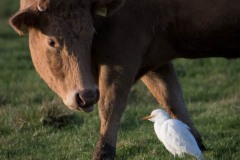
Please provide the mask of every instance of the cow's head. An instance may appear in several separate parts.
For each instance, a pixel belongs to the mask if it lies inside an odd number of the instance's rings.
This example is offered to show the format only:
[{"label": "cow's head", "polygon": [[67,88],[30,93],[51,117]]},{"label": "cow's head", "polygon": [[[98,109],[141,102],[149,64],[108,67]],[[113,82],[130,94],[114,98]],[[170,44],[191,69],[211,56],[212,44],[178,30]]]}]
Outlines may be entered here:
[{"label": "cow's head", "polygon": [[92,17],[96,10],[104,8],[109,13],[111,13],[122,4],[123,0],[21,0],[20,9],[10,20],[11,25],[19,34],[23,35],[29,32],[29,45],[32,58],[36,70],[53,91],[57,93],[63,100],[66,105],[71,109],[75,110],[82,109],[87,112],[90,112],[93,108],[92,106],[97,102],[99,97],[98,88],[91,72],[91,56],[90,54],[91,44],[94,32]]}]

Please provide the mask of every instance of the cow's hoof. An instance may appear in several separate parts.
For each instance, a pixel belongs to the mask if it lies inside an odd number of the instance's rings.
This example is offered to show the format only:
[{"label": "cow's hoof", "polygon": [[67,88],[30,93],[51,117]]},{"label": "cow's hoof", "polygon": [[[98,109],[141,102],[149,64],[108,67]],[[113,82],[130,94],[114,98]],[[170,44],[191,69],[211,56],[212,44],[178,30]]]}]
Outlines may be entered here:
[{"label": "cow's hoof", "polygon": [[111,146],[108,144],[103,141],[105,140],[100,139],[98,142],[97,147],[96,145],[96,149],[94,153],[93,160],[114,160],[116,156],[116,148]]}]

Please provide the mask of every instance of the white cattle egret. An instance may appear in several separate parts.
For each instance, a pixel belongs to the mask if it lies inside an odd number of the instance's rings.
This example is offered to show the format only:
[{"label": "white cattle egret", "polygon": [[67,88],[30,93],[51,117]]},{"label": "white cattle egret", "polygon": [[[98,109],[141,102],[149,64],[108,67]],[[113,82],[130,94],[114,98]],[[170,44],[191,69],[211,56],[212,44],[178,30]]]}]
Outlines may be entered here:
[{"label": "white cattle egret", "polygon": [[154,129],[159,140],[163,143],[167,150],[173,154],[174,156],[177,155],[180,157],[184,157],[185,153],[189,154],[195,157],[199,160],[203,160],[204,159],[200,149],[199,148],[195,139],[189,130],[189,128],[187,125],[176,119],[171,119],[168,113],[160,109],[157,109],[152,111],[151,115],[143,118],[144,120],[148,120],[154,122]]}]

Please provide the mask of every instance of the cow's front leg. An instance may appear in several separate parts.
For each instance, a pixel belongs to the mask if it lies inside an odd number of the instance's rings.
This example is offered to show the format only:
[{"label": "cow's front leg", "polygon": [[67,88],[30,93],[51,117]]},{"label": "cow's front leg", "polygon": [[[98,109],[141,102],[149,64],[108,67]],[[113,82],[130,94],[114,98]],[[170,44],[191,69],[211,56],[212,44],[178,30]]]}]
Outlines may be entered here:
[{"label": "cow's front leg", "polygon": [[100,66],[99,86],[100,94],[100,99],[98,105],[101,122],[100,136],[94,155],[93,159],[96,160],[114,159],[116,154],[116,149],[117,133],[119,128],[121,116],[126,106],[128,95],[130,91],[131,86],[133,82],[132,72],[126,71],[122,68],[117,66]]},{"label": "cow's front leg", "polygon": [[146,75],[141,78],[144,83],[148,88],[153,95],[162,106],[165,110],[166,110],[174,117],[182,121],[187,124],[190,128],[192,133],[196,139],[200,148],[203,150],[205,149],[204,145],[202,144],[202,140],[200,135],[196,128],[195,127],[190,117],[184,102],[182,91],[175,72],[173,65],[169,63],[158,69],[157,70],[148,72]]}]

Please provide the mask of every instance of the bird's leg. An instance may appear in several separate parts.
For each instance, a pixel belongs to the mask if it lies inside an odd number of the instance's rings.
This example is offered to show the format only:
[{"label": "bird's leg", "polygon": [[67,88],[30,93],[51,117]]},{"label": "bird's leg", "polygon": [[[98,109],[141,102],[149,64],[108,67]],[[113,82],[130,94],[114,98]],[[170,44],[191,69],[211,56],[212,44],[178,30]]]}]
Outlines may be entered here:
[{"label": "bird's leg", "polygon": [[141,79],[148,88],[153,95],[166,111],[168,111],[170,115],[174,118],[176,118],[187,124],[190,128],[190,130],[196,139],[200,148],[204,150],[205,148],[202,142],[201,136],[200,135],[198,131],[195,127],[190,117],[184,102],[182,91],[175,72],[173,65],[169,63],[156,70],[148,72],[148,73],[141,78]]},{"label": "bird's leg", "polygon": [[125,109],[129,92],[133,83],[133,77],[126,73],[124,69],[113,67],[100,66],[99,86],[100,94],[100,99],[98,105],[99,110],[99,114],[101,121],[100,137],[95,151],[93,159],[96,160],[111,160],[115,158],[116,152],[117,133],[120,125],[120,121],[122,114]]}]

